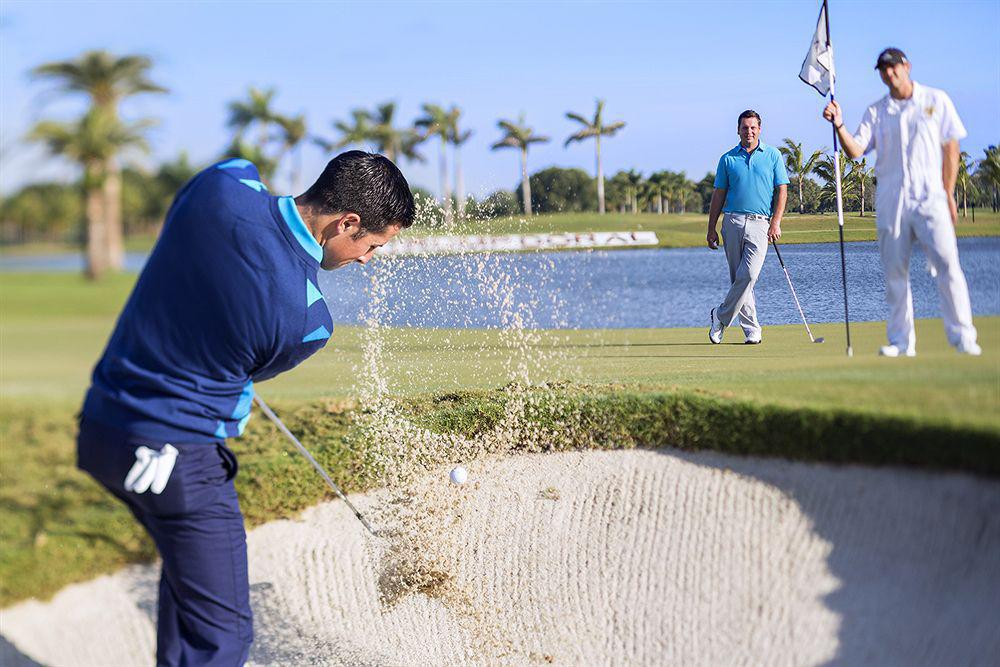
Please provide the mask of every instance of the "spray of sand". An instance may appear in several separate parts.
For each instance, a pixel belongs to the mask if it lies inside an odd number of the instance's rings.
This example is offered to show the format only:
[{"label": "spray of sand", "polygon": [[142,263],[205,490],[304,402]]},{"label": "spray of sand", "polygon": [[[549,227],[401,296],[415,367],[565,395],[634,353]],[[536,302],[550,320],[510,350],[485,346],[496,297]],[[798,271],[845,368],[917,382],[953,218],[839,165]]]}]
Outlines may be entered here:
[{"label": "spray of sand", "polygon": [[[512,643],[495,623],[496,611],[489,602],[462,589],[454,577],[460,566],[456,559],[464,550],[453,544],[455,536],[463,534],[461,507],[478,486],[475,480],[459,488],[448,482],[447,471],[450,465],[550,449],[577,427],[569,405],[560,410],[560,423],[544,427],[532,417],[545,406],[549,411],[563,399],[546,381],[548,371],[557,361],[565,366],[565,353],[557,346],[540,344],[558,334],[538,330],[535,314],[544,307],[547,316],[560,312],[561,304],[543,296],[546,274],[533,273],[530,299],[516,293],[524,287],[516,265],[505,268],[486,254],[464,255],[458,265],[463,277],[461,298],[467,303],[486,307],[498,315],[501,325],[496,332],[503,355],[503,414],[494,427],[472,438],[434,432],[416,423],[398,397],[407,393],[406,380],[416,374],[426,383],[427,376],[441,371],[434,363],[415,369],[401,368],[387,344],[388,335],[401,336],[400,330],[385,327],[398,303],[396,287],[406,282],[412,262],[384,257],[372,265],[364,315],[363,362],[355,372],[360,379],[355,437],[363,440],[369,466],[377,473],[390,498],[374,517],[384,539],[374,544],[380,569],[377,574],[381,603],[387,611],[412,594],[433,597],[452,609],[463,625],[478,656],[496,660],[511,655]],[[425,202],[418,209],[418,223],[444,219],[439,210]],[[442,334],[441,355],[460,353],[450,349],[447,334]],[[464,350],[469,366],[476,365],[477,350]],[[426,291],[428,313],[433,311],[434,289]],[[488,233],[488,220],[476,223],[479,233]],[[455,276],[442,275],[439,279],[449,283]]]}]

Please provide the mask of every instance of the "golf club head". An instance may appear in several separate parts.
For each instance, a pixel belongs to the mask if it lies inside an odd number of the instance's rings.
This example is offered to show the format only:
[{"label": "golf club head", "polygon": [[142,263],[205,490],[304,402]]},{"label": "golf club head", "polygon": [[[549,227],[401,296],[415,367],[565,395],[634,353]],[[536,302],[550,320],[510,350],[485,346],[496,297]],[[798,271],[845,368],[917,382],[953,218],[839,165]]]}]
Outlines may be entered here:
[{"label": "golf club head", "polygon": [[813,340],[813,343],[823,343],[825,339],[822,337],[818,337]]}]

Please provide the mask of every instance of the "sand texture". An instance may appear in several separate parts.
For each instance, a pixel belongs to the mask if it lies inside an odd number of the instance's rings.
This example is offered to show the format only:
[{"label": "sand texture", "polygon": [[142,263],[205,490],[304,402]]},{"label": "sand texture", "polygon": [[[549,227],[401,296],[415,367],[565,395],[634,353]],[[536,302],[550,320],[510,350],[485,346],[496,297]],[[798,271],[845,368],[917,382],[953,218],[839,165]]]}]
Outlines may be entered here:
[{"label": "sand texture", "polygon": [[[329,502],[306,511],[299,520],[273,522],[249,534],[250,574],[257,638],[250,658],[253,664],[309,665],[620,664],[655,665],[782,664],[986,664],[1000,654],[1000,483],[965,475],[816,465],[660,450],[541,454],[468,464],[470,481],[462,486],[449,484],[445,467],[404,492],[380,492],[355,497],[360,509],[374,518],[385,538],[369,538],[341,502]],[[49,602],[27,601],[0,614],[0,663],[7,665],[152,665],[157,567],[139,566],[65,589]],[[422,547],[411,539],[423,521],[433,524]]]}]

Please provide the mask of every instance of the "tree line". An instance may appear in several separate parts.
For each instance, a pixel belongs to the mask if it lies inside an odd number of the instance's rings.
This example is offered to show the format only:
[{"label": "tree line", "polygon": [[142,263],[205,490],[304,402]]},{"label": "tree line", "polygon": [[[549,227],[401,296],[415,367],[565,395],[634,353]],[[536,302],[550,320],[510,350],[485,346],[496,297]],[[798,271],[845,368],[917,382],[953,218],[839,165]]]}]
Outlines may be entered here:
[{"label": "tree line", "polygon": [[[439,218],[446,223],[469,214],[479,217],[556,212],[604,211],[665,213],[707,212],[715,174],[694,182],[684,172],[656,171],[646,176],[635,170],[620,171],[605,180],[601,143],[626,127],[625,121],[605,119],[604,101],[598,100],[592,116],[568,111],[565,116],[579,125],[563,144],[594,140],[595,172],[552,167],[531,174],[527,166],[530,146],[551,141],[528,125],[524,117],[497,120],[498,137],[491,150],[514,149],[518,154],[521,180],[514,191],[499,190],[478,201],[465,192],[460,150],[474,132],[462,124],[462,111],[457,105],[422,104],[420,115],[408,123],[398,122],[395,102],[353,109],[348,118],[332,121],[333,137],[311,130],[304,116],[278,112],[275,89],[250,88],[245,97],[227,104],[227,126],[233,135],[217,157],[243,157],[256,163],[266,183],[283,170],[294,192],[301,192],[302,148],[309,143],[329,152],[353,146],[375,150],[395,161],[424,162],[423,146],[436,143],[441,198]],[[79,118],[65,122],[44,119],[31,128],[25,139],[45,146],[50,154],[78,164],[81,176],[75,184],[37,183],[27,185],[0,202],[0,240],[6,243],[36,240],[79,240],[85,245],[86,273],[91,279],[123,266],[125,233],[152,231],[161,223],[175,191],[199,169],[183,154],[150,172],[123,164],[128,155],[149,151],[146,136],[155,119],[124,120],[119,112],[122,101],[132,96],[170,92],[151,78],[152,60],[142,55],[121,56],[95,49],[70,60],[41,64],[31,71],[32,77],[67,95],[85,97],[89,104]],[[820,149],[807,154],[801,144],[786,138],[781,148],[790,177],[789,209],[807,213],[833,211],[835,200],[833,156]],[[959,204],[966,212],[970,204],[1000,209],[1000,150],[991,146],[978,162],[963,152],[957,186]],[[863,213],[872,208],[873,172],[865,161],[851,162],[841,156],[844,203]]]}]

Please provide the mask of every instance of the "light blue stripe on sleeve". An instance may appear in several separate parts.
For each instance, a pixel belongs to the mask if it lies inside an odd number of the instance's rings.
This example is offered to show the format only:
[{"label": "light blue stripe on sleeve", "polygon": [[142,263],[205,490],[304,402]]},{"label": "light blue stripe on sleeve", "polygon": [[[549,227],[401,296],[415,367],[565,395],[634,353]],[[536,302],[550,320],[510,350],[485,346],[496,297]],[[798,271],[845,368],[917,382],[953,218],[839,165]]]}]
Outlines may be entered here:
[{"label": "light blue stripe on sleeve", "polygon": [[323,252],[322,248],[312,235],[299,213],[292,196],[279,197],[278,203],[279,209],[292,233],[304,250],[318,262],[322,262]]},{"label": "light blue stripe on sleeve", "polygon": [[250,414],[251,407],[254,395],[253,382],[249,381],[244,387],[232,414],[232,419],[241,419]]},{"label": "light blue stripe on sleeve", "polygon": [[307,277],[306,282],[306,291],[307,307],[318,301],[323,299],[323,296],[317,286],[312,283]]},{"label": "light blue stripe on sleeve", "polygon": [[217,424],[217,428],[215,432],[215,436],[221,439],[225,440],[228,436],[225,426],[225,422],[219,420]]},{"label": "light blue stripe on sleeve", "polygon": [[244,184],[258,192],[265,191],[268,189],[262,182],[252,179],[239,179],[240,182]]},{"label": "light blue stripe on sleeve", "polygon": [[245,169],[253,164],[248,160],[240,158],[235,158],[222,163],[216,166],[219,169]]},{"label": "light blue stripe on sleeve", "polygon": [[237,427],[237,435],[242,435],[248,422],[252,416],[248,413],[246,416],[239,420]]},{"label": "light blue stripe on sleeve", "polygon": [[305,336],[302,341],[303,343],[326,339],[330,339],[331,333],[323,326],[321,326],[316,329]]}]

